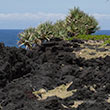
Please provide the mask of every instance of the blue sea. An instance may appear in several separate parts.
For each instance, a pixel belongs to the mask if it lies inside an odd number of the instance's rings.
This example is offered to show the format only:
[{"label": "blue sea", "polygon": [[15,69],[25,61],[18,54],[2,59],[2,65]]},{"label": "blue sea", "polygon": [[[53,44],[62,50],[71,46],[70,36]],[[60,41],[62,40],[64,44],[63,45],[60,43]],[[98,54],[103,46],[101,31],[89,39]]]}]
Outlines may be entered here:
[{"label": "blue sea", "polygon": [[[17,35],[21,32],[23,32],[23,30],[16,30],[18,29],[14,30],[6,30],[2,29],[1,31],[0,29],[0,42],[4,42],[5,44],[5,46],[14,46],[18,47],[17,44],[17,42],[19,39]],[[95,33],[92,35],[110,35],[110,30],[100,30]]]},{"label": "blue sea", "polygon": [[17,30],[19,29],[14,30],[16,29],[11,30],[5,29],[1,30],[3,29],[0,29],[0,42],[4,42],[5,46],[14,46],[18,47],[17,44],[18,39],[19,41],[18,34],[21,32],[23,32],[23,30]]}]

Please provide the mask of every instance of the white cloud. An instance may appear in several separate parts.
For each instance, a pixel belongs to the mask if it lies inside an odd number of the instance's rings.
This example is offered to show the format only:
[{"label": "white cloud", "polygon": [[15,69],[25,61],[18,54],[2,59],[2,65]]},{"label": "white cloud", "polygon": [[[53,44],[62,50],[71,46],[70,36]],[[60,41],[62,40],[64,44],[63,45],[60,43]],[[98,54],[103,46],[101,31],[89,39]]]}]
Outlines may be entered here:
[{"label": "white cloud", "polygon": [[109,19],[110,21],[110,14],[104,14],[94,13],[96,14],[92,14],[96,19],[100,20],[103,19],[101,20],[105,19]]},{"label": "white cloud", "polygon": [[43,19],[44,20],[51,20],[64,19],[65,18],[65,14],[57,13],[7,13],[9,14],[4,13],[0,13],[0,20],[9,20],[7,21],[12,20],[35,20],[35,21]]},{"label": "white cloud", "polygon": [[[41,20],[53,20],[64,19],[66,15],[61,13],[45,13],[39,12],[41,13],[0,13],[0,20],[36,20],[34,21]],[[97,13],[93,14],[89,14],[95,17],[97,19],[110,19],[110,14],[102,14]]]},{"label": "white cloud", "polygon": [[[12,29],[16,28],[20,28],[19,29],[24,28],[31,27],[29,26],[34,26],[34,27],[41,23],[49,20],[51,21],[55,21],[60,19],[64,19],[66,15],[62,13],[43,13],[39,12],[41,13],[0,13],[0,28],[14,28]],[[110,22],[109,24],[110,18],[110,14],[102,14],[97,13],[93,14],[89,14],[95,17],[99,23],[100,26],[101,24],[101,27],[105,29],[109,29],[110,27]]]}]

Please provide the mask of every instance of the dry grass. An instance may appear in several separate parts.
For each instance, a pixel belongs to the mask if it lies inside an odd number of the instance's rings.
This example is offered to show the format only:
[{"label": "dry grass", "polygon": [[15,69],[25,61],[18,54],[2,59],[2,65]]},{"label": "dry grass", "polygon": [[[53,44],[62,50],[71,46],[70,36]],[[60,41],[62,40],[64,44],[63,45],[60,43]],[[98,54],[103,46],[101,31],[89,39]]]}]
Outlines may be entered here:
[{"label": "dry grass", "polygon": [[[109,57],[110,55],[110,46],[105,46],[101,44],[103,43],[99,42],[84,42],[86,43],[79,45],[84,49],[82,49],[79,51],[73,51],[73,53],[75,53],[77,57],[81,57],[87,59],[96,58],[100,57],[104,57],[108,55]],[[108,50],[106,51],[101,51],[99,50],[103,48],[104,48]],[[98,49],[99,51],[97,51]]]},{"label": "dry grass", "polygon": [[[72,82],[69,83],[65,85],[64,84],[55,88],[55,89],[47,91],[45,89],[41,89],[38,91],[33,92],[33,93],[38,99],[39,100],[44,100],[48,98],[49,97],[56,96],[62,99],[72,96],[77,90],[75,89],[76,90],[67,91],[67,89],[71,86]],[[41,97],[40,98],[40,96],[41,96]]]}]

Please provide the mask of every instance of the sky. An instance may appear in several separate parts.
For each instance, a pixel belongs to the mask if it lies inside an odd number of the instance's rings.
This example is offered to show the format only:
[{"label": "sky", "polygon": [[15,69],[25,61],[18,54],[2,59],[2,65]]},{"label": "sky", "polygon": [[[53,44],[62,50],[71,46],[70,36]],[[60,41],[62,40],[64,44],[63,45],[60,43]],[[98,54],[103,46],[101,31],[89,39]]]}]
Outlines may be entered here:
[{"label": "sky", "polygon": [[75,7],[79,7],[80,9],[86,13],[95,17],[99,23],[99,25],[101,28],[101,30],[110,30],[110,1],[106,0],[0,0],[0,29],[25,29],[31,27],[35,27],[42,23],[46,21],[51,21],[55,22],[56,20],[63,19],[68,15],[69,9],[71,9]]}]

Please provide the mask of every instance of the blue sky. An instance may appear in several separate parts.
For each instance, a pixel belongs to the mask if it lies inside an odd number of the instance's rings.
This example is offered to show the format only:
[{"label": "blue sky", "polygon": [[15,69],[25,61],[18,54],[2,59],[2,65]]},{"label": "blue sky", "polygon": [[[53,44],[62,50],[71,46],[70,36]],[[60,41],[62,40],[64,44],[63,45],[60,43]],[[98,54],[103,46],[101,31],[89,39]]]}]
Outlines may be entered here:
[{"label": "blue sky", "polygon": [[94,16],[97,20],[98,21],[101,28],[101,29],[110,30],[110,1],[104,0],[0,0],[0,29],[23,29],[32,26],[36,27],[39,24],[48,20],[55,21],[59,19],[64,19],[65,15],[67,15],[70,8],[78,7],[85,12],[89,14]]}]

